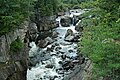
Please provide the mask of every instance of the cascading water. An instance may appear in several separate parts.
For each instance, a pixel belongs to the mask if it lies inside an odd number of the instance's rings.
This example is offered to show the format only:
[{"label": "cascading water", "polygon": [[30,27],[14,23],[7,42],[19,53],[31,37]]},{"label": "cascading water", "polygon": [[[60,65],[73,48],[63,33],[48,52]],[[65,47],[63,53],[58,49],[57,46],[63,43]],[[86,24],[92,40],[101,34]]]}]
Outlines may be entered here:
[{"label": "cascading water", "polygon": [[[70,29],[75,33],[79,33],[75,30],[75,26],[71,25],[70,27],[62,27],[60,24],[60,22],[61,16],[56,19],[58,22],[59,20],[59,26],[61,26],[55,29],[53,29],[59,33],[59,34],[57,38],[56,37],[56,41],[49,45],[45,48],[41,48],[41,49],[36,46],[34,42],[30,43],[30,45],[32,48],[30,49],[29,56],[31,57],[35,55],[43,55],[44,53],[44,56],[42,57],[37,57],[40,58],[39,62],[37,63],[35,67],[33,67],[30,69],[28,69],[27,74],[27,80],[63,80],[65,76],[67,76],[71,73],[72,73],[73,70],[71,69],[62,68],[64,67],[63,65],[67,63],[65,62],[71,61],[75,61],[77,56],[77,43],[73,42],[68,42],[64,41],[64,37],[66,32],[67,32],[68,29]],[[77,10],[77,12],[78,13],[74,12],[72,12],[76,10],[73,10],[71,13],[70,15],[66,15],[72,17],[72,15],[79,15],[83,13],[85,11],[81,10]],[[50,48],[54,45],[55,45],[53,51],[51,51],[45,54],[45,53],[44,52],[48,49],[46,48]],[[66,16],[65,14],[64,16]]]}]

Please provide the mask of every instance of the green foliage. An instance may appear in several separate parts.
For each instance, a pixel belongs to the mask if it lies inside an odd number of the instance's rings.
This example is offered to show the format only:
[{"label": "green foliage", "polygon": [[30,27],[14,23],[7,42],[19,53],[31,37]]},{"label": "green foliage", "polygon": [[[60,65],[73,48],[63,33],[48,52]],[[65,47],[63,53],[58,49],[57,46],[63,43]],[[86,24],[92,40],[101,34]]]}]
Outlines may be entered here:
[{"label": "green foliage", "polygon": [[17,52],[23,48],[23,44],[19,37],[17,37],[17,39],[11,43],[10,48],[11,51],[16,52]]},{"label": "green foliage", "polygon": [[38,17],[39,15],[42,16],[50,16],[57,12],[57,4],[58,4],[57,0],[37,0],[35,3],[34,10],[35,8],[35,13]]},{"label": "green foliage", "polygon": [[[96,1],[101,2],[100,4],[94,7],[96,9],[92,9],[90,12],[86,13],[83,15],[82,16],[86,18],[82,19],[81,24],[84,28],[82,40],[80,43],[80,48],[81,52],[85,54],[92,60],[94,68],[93,67],[94,80],[98,80],[99,77],[110,78],[112,80],[119,80],[120,78],[120,59],[120,13],[119,15],[120,6],[117,4],[120,4],[120,3],[117,2],[117,0],[116,1],[110,0],[111,1],[105,0],[98,0]],[[112,7],[109,7],[109,5],[112,5]],[[92,16],[92,17],[89,16],[93,15]],[[112,8],[113,7],[115,8]]]},{"label": "green foliage", "polygon": [[31,3],[34,1],[31,0],[0,0],[0,35],[2,35],[14,29],[15,27],[16,29],[16,26],[20,25],[27,17],[28,19],[28,17],[30,13],[29,8],[31,7]]},{"label": "green foliage", "polygon": [[87,9],[93,8],[99,4],[98,1],[88,1],[87,3],[83,2],[79,5],[81,9],[82,7],[82,9],[89,8]]}]

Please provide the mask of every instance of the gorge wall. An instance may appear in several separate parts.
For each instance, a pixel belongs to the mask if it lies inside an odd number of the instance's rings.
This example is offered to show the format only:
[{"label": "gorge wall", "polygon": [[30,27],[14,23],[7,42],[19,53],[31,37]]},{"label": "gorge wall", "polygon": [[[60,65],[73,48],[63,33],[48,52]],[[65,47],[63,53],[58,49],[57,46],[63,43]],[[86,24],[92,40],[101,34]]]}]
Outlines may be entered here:
[{"label": "gorge wall", "polygon": [[[0,39],[0,80],[26,80],[26,73],[28,66],[28,53],[29,49],[28,46],[28,42],[24,43],[24,38],[25,38],[28,26],[28,22],[24,22],[24,24],[23,24],[17,29],[6,34],[1,36]],[[20,50],[15,52],[10,50],[11,44],[13,42],[17,39],[18,36],[21,40],[23,44],[23,46]]]},{"label": "gorge wall", "polygon": [[36,16],[35,22],[37,26],[39,32],[42,31],[47,31],[56,27],[57,27],[57,24],[55,20],[56,18],[55,14],[54,16],[49,16],[45,17],[44,15],[44,17],[38,16]]},{"label": "gorge wall", "polygon": [[85,63],[81,65],[81,64],[75,67],[74,71],[68,76],[63,79],[66,80],[91,80],[92,72],[92,64],[90,60],[86,60],[88,61],[85,61]]},{"label": "gorge wall", "polygon": [[[10,32],[4,35],[0,36],[0,80],[27,80],[26,78],[28,66],[29,64],[29,41],[35,41],[36,36],[38,32],[49,30],[53,28],[57,27],[57,25],[55,19],[56,19],[55,16],[50,16],[52,17],[46,17],[45,19],[45,17],[37,19],[35,23],[29,22],[25,22],[18,28],[13,31]],[[63,79],[66,80],[90,80],[91,71],[92,67],[91,61],[90,60],[86,60],[88,61],[85,61],[85,63],[81,64],[74,68],[74,71],[68,76]],[[15,52],[10,50],[11,48],[11,43],[15,41],[18,37],[20,38],[24,46],[20,50]],[[78,29],[80,29],[79,27]]]},{"label": "gorge wall", "polygon": [[[56,17],[49,17],[45,18],[41,18],[41,20],[36,23],[36,24],[32,22],[25,21],[25,22],[19,26],[19,28],[14,29],[14,31],[9,32],[4,35],[0,36],[0,80],[26,80],[27,71],[29,63],[29,44],[31,41],[35,41],[36,36],[38,32],[43,31],[49,30],[55,27],[56,27],[55,18]],[[23,46],[20,50],[12,51],[11,48],[11,44],[16,41],[18,37],[19,37],[19,38],[22,42]],[[15,47],[20,44],[16,44],[18,45],[14,45]]]}]

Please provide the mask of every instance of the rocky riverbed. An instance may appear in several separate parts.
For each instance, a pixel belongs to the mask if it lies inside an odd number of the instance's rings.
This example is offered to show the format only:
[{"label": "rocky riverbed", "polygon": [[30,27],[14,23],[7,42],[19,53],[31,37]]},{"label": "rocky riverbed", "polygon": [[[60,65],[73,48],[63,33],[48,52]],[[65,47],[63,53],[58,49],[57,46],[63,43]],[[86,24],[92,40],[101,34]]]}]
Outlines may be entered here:
[{"label": "rocky riverbed", "polygon": [[[30,62],[32,66],[34,65],[34,67],[32,67],[27,71],[27,80],[64,80],[65,77],[70,75],[73,71],[77,65],[82,64],[85,59],[85,58],[82,57],[78,55],[77,46],[78,48],[77,42],[78,44],[81,34],[75,30],[75,26],[77,26],[72,24],[74,23],[78,24],[79,22],[79,20],[77,21],[78,23],[76,23],[75,19],[76,19],[75,17],[85,12],[83,11],[85,10],[71,10],[70,12],[63,16],[59,16],[56,20],[59,24],[59,27],[52,30],[52,33],[49,33],[53,36],[49,36],[44,39],[45,40],[40,40],[36,43],[38,43],[36,46],[35,42],[31,42],[30,44],[31,48],[29,52]],[[69,19],[70,20],[65,20],[63,19]],[[62,19],[64,20],[63,21],[61,21]],[[62,22],[62,26],[61,24]],[[67,15],[67,18],[66,17]]]}]

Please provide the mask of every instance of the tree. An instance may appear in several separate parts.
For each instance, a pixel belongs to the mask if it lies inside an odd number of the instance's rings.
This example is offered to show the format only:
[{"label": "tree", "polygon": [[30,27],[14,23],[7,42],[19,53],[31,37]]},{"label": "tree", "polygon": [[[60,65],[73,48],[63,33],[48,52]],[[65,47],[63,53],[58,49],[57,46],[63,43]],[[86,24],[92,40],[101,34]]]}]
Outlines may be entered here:
[{"label": "tree", "polygon": [[36,15],[45,16],[50,16],[54,14],[55,12],[56,14],[57,8],[57,0],[37,0],[35,3],[35,8],[34,6],[35,10],[36,14],[35,12]]},{"label": "tree", "polygon": [[[119,64],[120,58],[120,34],[119,36],[120,30],[120,19],[119,15],[120,16],[119,12],[120,8],[120,3],[117,2],[120,0],[97,0],[98,5],[94,7],[94,9],[87,13],[86,14],[87,16],[91,15],[95,15],[91,18],[87,18],[83,19],[82,24],[87,24],[84,27],[83,35],[82,40],[80,43],[83,47],[80,48],[81,52],[85,54],[92,60],[94,68],[93,66],[93,72],[95,77],[94,80],[98,80],[98,78],[102,76],[104,79],[115,80],[119,80],[120,78],[120,62]],[[96,23],[98,24],[95,24]]]},{"label": "tree", "polygon": [[29,9],[32,5],[30,4],[34,1],[32,0],[0,0],[0,35],[2,35],[12,30],[22,23],[27,17],[28,19],[28,17],[30,14],[30,9]]}]

